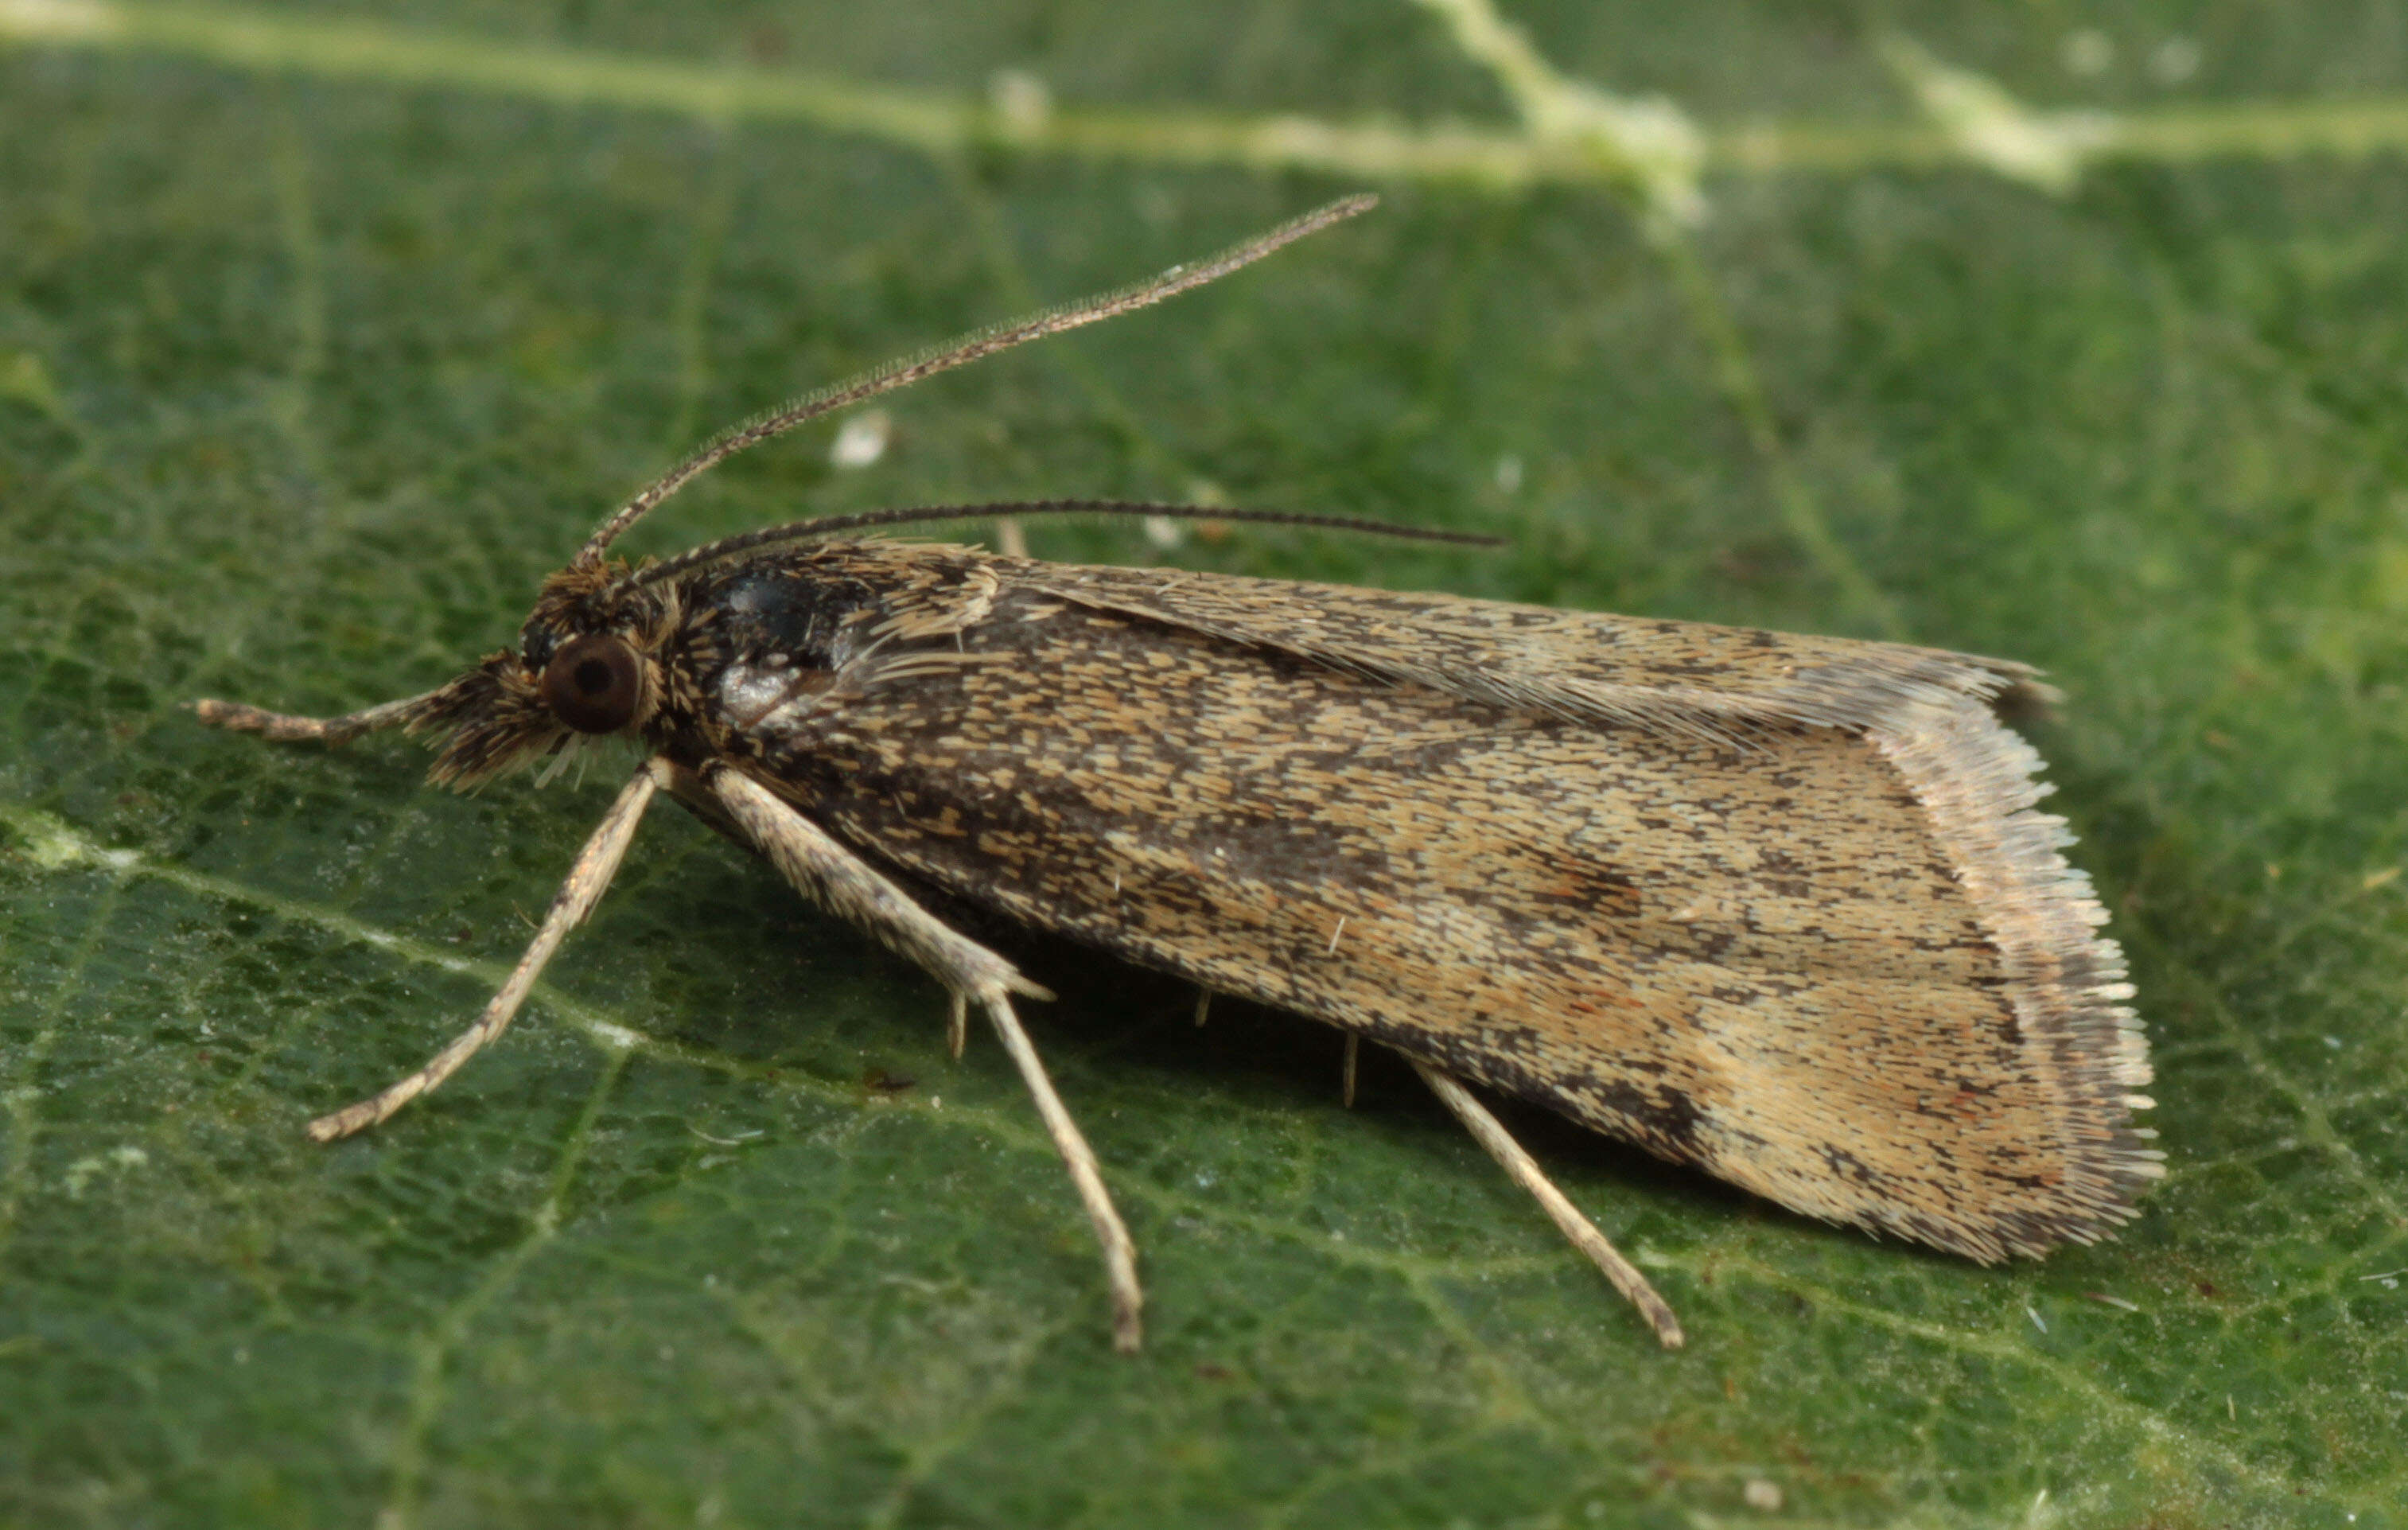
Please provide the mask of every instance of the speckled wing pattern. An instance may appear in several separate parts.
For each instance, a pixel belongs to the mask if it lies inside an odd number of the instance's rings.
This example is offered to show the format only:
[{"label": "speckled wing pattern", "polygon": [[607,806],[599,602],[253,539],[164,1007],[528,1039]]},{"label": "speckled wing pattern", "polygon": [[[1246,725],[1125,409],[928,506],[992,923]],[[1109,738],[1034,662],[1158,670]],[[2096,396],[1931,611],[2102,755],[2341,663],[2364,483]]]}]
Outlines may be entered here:
[{"label": "speckled wing pattern", "polygon": [[[745,576],[795,581],[852,636],[826,676],[745,711],[736,750],[751,772],[860,851],[961,899],[1200,984],[1332,1023],[1816,1216],[1994,1261],[2109,1232],[2161,1164],[2128,1123],[2150,1072],[2122,960],[2086,878],[2064,862],[2062,821],[2035,812],[2037,756],[1992,710],[2031,680],[2020,666],[1930,650],[1398,593],[1188,572],[1054,565],[956,549],[865,541],[787,554]],[[767,661],[733,628],[714,640],[723,687]]]}]

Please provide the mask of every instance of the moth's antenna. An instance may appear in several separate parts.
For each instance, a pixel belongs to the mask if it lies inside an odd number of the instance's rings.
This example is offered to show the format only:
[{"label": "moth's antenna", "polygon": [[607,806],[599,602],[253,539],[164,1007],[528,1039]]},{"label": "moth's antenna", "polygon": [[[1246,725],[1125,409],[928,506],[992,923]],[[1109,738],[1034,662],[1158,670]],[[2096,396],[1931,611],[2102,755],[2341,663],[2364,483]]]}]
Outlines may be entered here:
[{"label": "moth's antenna", "polygon": [[596,530],[574,559],[574,567],[598,564],[617,537],[671,494],[724,459],[793,427],[842,408],[1034,339],[1120,315],[1200,286],[1260,259],[1289,243],[1376,206],[1377,196],[1366,194],[1335,201],[1205,260],[1175,266],[1148,281],[966,335],[939,347],[889,363],[846,382],[802,396],[723,433],[617,510]]},{"label": "moth's antenna", "polygon": [[656,583],[720,560],[767,546],[810,540],[834,532],[932,521],[1011,516],[1089,513],[1119,516],[1208,520],[1303,527],[1468,545],[1499,545],[1502,540],[1485,534],[1408,527],[1360,518],[1269,511],[1099,499],[1053,499],[967,505],[913,507],[828,516],[740,533],[640,568],[619,582],[623,589]]}]

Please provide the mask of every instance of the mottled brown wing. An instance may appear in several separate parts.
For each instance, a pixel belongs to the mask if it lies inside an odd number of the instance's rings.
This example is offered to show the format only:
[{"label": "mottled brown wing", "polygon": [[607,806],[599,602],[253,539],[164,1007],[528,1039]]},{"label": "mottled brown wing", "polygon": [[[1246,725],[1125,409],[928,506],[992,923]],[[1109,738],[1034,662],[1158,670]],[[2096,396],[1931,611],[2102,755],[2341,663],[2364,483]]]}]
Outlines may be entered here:
[{"label": "mottled brown wing", "polygon": [[2085,879],[2062,861],[2060,821],[2033,812],[2035,755],[1993,719],[1989,699],[2025,677],[2017,667],[1929,651],[1417,596],[1148,570],[1067,568],[938,550],[863,547],[860,577],[912,594],[886,608],[885,641],[800,715],[767,720],[756,735],[764,778],[862,850],[982,906],[1201,984],[1340,1025],[1813,1214],[1994,1260],[2109,1231],[2159,1164],[2126,1125],[2149,1070],[2120,960]]}]

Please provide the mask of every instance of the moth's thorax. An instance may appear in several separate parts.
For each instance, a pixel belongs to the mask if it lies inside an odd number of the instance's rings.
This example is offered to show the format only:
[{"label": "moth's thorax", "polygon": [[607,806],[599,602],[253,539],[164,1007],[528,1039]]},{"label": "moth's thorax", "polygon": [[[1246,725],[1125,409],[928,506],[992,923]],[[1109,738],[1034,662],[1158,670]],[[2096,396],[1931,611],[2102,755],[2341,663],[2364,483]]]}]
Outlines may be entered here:
[{"label": "moth's thorax", "polygon": [[664,657],[680,707],[665,714],[653,736],[673,758],[757,755],[770,741],[789,737],[834,700],[842,681],[874,659],[961,630],[975,607],[987,556],[968,550],[868,541],[783,550],[688,576],[677,589],[682,620]]}]

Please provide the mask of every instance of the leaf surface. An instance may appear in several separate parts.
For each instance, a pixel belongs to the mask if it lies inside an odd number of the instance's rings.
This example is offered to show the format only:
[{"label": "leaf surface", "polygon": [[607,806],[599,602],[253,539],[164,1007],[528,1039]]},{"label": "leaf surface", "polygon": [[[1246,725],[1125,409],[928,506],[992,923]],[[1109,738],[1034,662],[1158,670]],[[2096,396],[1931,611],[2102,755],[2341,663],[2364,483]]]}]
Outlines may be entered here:
[{"label": "leaf surface", "polygon": [[[301,1125],[406,1072],[463,1025],[509,965],[619,775],[442,795],[406,743],[283,749],[202,730],[178,704],[201,694],[333,712],[426,688],[511,637],[538,582],[611,504],[722,422],[968,326],[1155,271],[1354,185],[1182,162],[1142,146],[1057,157],[551,99],[533,79],[451,88],[373,56],[351,73],[260,73],[176,51],[0,51],[0,1521],[29,1524],[2397,1524],[2408,1411],[2408,837],[2405,818],[2408,171],[2389,161],[2113,162],[2058,199],[1964,165],[1708,180],[1709,221],[1654,238],[1610,186],[1501,191],[1400,175],[1382,210],[1211,290],[899,396],[879,460],[839,469],[824,428],[732,463],[638,532],[644,552],[822,510],[1066,494],[1208,498],[1501,532],[1496,555],[1241,528],[1162,549],[1126,527],[1031,527],[1039,556],[1224,569],[1927,642],[2042,663],[2071,700],[2038,734],[2152,1022],[2170,1180],[2119,1241],[1996,1271],[1818,1226],[1530,1112],[1511,1123],[1682,1312],[1692,1345],[1669,1356],[1393,1059],[1341,1109],[1334,1034],[1229,1003],[1200,1031],[1176,987],[1044,944],[1013,949],[1063,999],[1028,1018],[1145,1251],[1150,1348],[1114,1357],[1089,1234],[1009,1065],[991,1044],[948,1061],[939,992],[666,810],[506,1041],[378,1133],[319,1149]],[[1512,123],[1501,93],[1433,17],[1412,7],[569,7],[553,14],[429,2],[404,20],[453,37],[985,96],[1006,67],[1091,108]],[[1870,33],[1776,7],[1516,11],[1555,67],[1735,123],[1764,111],[1861,123],[1905,111]],[[1920,41],[2038,100],[2117,107],[2401,87],[2408,64],[2334,8],[2279,47],[2230,5],[2115,32],[2105,72],[2068,74],[2059,37],[1978,7],[1913,7]],[[2171,84],[2170,40],[2206,62]]]}]

